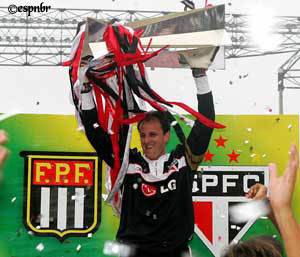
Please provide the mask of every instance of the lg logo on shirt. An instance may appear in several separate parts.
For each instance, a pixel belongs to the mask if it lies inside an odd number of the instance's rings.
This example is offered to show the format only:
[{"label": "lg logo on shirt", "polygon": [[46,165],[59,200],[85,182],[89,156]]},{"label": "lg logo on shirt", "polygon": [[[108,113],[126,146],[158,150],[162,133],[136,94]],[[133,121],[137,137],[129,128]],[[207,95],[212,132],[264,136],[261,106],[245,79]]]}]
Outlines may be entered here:
[{"label": "lg logo on shirt", "polygon": [[143,182],[141,188],[143,193],[145,196],[150,197],[156,194],[157,190],[155,186],[146,184],[144,183]]},{"label": "lg logo on shirt", "polygon": [[162,185],[160,188],[161,195],[162,194],[170,191],[172,191],[176,190],[176,181],[177,180],[173,179],[169,181],[167,185],[167,186]]},{"label": "lg logo on shirt", "polygon": [[[142,188],[141,186],[142,191],[145,196],[150,197],[156,194],[157,192],[157,190],[155,186],[142,183]],[[173,179],[169,181],[167,185],[164,185],[160,186],[160,193],[162,194],[167,193],[167,192],[176,190],[176,181],[177,180]]]}]

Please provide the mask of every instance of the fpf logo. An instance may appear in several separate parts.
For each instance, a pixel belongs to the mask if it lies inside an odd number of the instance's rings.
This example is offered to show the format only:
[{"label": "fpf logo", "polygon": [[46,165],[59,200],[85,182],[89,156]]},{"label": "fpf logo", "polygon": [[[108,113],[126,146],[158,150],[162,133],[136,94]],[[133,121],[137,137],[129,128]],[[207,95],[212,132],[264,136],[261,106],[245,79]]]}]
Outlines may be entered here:
[{"label": "fpf logo", "polygon": [[101,181],[99,160],[97,155],[93,153],[76,153],[54,152],[21,152],[21,156],[25,157],[25,172],[24,176],[25,198],[23,212],[24,223],[27,229],[38,235],[47,236],[55,236],[61,241],[70,236],[84,236],[94,231],[99,227],[101,220]]}]

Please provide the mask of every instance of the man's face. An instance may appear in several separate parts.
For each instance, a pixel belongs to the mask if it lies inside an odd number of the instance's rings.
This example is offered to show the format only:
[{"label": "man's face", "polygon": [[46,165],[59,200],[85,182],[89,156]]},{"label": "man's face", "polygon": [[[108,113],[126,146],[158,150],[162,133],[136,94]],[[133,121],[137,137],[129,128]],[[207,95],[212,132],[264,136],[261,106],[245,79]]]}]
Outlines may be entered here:
[{"label": "man's face", "polygon": [[151,160],[157,160],[161,155],[165,154],[165,149],[168,141],[170,137],[170,133],[169,131],[165,134],[163,134],[163,131],[160,123],[158,119],[154,118],[149,121],[143,121],[139,129],[142,148],[146,157]]}]

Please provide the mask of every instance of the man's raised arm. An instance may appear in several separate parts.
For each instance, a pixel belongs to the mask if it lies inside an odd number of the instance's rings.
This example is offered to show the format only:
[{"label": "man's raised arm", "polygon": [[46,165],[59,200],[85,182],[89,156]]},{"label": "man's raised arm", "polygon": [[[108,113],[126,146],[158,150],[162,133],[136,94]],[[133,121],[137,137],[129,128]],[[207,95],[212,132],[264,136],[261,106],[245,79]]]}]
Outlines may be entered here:
[{"label": "man's raised arm", "polygon": [[113,156],[113,152],[112,143],[109,135],[100,125],[98,121],[98,115],[92,92],[90,89],[89,91],[81,93],[82,99],[82,104],[81,108],[82,110],[80,114],[82,122],[84,126],[86,135],[89,141],[100,157],[111,167],[113,167],[114,161]]},{"label": "man's raised arm", "polygon": [[[193,170],[197,169],[208,147],[213,130],[213,129],[201,124],[197,119],[189,135],[187,140],[186,153],[188,161],[190,166]],[[215,113],[212,93],[209,86],[208,81],[206,74],[206,70],[198,68],[192,68],[193,75],[196,85],[197,89],[198,111],[200,113],[211,120],[215,120]]]}]

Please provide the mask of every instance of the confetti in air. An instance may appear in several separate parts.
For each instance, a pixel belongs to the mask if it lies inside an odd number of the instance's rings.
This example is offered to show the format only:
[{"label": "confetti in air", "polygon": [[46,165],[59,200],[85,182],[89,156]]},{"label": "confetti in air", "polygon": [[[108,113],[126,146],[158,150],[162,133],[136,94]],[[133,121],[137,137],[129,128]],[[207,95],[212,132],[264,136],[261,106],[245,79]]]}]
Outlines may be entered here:
[{"label": "confetti in air", "polygon": [[14,197],[11,199],[11,203],[14,203],[16,201],[16,197]]},{"label": "confetti in air", "polygon": [[265,220],[269,218],[266,216],[261,216],[260,219],[265,219]]},{"label": "confetti in air", "polygon": [[267,106],[268,107],[265,107],[266,112],[268,113],[272,113],[273,109],[272,111],[272,108]]},{"label": "confetti in air", "polygon": [[171,126],[174,126],[178,124],[178,122],[177,121],[173,121],[171,124]]},{"label": "confetti in air", "polygon": [[36,250],[40,252],[44,250],[44,245],[41,243],[40,243],[36,246]]},{"label": "confetti in air", "polygon": [[72,194],[71,199],[76,201],[77,199],[77,201],[82,199],[85,198],[85,195],[75,195],[77,194],[73,195]]},{"label": "confetti in air", "polygon": [[95,129],[99,127],[100,125],[98,123],[94,123],[93,126]]},{"label": "confetti in air", "polygon": [[194,125],[194,121],[186,121],[186,122],[189,127],[193,127]]},{"label": "confetti in air", "polygon": [[253,219],[253,220],[263,216],[267,216],[270,212],[270,208],[268,202],[265,200],[259,200],[255,201],[253,200],[245,203],[237,204],[234,206],[230,207],[229,212],[230,216],[230,220],[234,222],[235,223],[241,223],[246,222]]},{"label": "confetti in air", "polygon": [[234,239],[232,242],[232,244],[236,244],[240,242],[238,240]]},{"label": "confetti in air", "polygon": [[128,257],[132,254],[134,253],[134,248],[130,247],[129,245],[121,244],[117,242],[111,241],[106,241],[104,245],[103,252],[105,255],[114,256],[118,256],[122,253],[122,257]]},{"label": "confetti in air", "polygon": [[106,200],[108,195],[106,194],[102,194],[102,198],[105,202]]},{"label": "confetti in air", "polygon": [[84,131],[84,127],[82,126],[80,126],[75,130],[80,131]]}]

